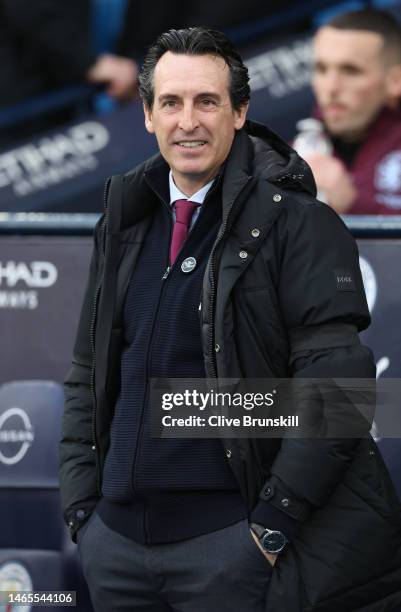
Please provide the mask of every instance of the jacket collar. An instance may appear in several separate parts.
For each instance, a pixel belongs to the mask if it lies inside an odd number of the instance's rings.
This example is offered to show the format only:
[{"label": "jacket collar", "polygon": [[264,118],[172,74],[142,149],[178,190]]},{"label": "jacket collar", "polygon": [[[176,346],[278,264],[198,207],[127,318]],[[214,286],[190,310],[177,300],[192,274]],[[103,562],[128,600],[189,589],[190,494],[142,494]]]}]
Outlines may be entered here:
[{"label": "jacket collar", "polygon": [[[290,146],[266,126],[248,120],[244,127],[236,133],[229,155],[222,170],[222,196],[223,218],[244,187],[255,177],[260,177],[285,189],[305,191],[315,195],[317,190],[309,167]],[[159,153],[151,158],[122,177],[123,183],[123,195],[121,229],[125,229],[149,215],[156,206],[160,205],[160,201],[169,202],[168,178],[169,166]]]},{"label": "jacket collar", "polygon": [[253,174],[252,169],[254,154],[252,143],[245,129],[236,132],[229,155],[225,163],[222,187],[222,210],[224,219],[239,194],[251,179]]}]

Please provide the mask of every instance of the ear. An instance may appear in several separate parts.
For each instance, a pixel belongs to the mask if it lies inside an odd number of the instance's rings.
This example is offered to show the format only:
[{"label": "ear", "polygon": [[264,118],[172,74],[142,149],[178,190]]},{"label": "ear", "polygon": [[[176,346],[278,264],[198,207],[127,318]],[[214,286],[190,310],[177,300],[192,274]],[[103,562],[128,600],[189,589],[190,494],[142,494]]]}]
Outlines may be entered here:
[{"label": "ear", "polygon": [[150,133],[154,133],[155,130],[154,130],[152,118],[152,113],[150,108],[145,104],[143,104],[143,107],[145,119],[145,124],[146,130]]},{"label": "ear", "polygon": [[234,124],[235,130],[239,130],[244,126],[246,119],[248,109],[249,105],[248,101],[242,105],[238,110],[234,110],[235,120],[234,119]]},{"label": "ear", "polygon": [[398,64],[391,67],[388,72],[386,80],[387,92],[390,100],[396,101],[401,99],[401,64]]}]

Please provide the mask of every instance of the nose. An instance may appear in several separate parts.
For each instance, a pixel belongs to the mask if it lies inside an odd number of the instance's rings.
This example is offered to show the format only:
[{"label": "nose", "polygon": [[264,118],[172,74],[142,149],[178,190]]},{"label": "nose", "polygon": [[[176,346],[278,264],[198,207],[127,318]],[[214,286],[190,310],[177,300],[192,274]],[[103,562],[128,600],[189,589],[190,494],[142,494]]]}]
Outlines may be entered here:
[{"label": "nose", "polygon": [[179,128],[186,132],[191,132],[195,130],[199,125],[199,121],[197,117],[196,109],[192,103],[185,103],[182,108],[180,113],[179,120]]},{"label": "nose", "polygon": [[321,76],[320,86],[327,96],[331,98],[336,96],[340,92],[341,88],[341,81],[342,83],[341,75],[336,71],[332,70],[332,71],[328,70],[325,74]]}]

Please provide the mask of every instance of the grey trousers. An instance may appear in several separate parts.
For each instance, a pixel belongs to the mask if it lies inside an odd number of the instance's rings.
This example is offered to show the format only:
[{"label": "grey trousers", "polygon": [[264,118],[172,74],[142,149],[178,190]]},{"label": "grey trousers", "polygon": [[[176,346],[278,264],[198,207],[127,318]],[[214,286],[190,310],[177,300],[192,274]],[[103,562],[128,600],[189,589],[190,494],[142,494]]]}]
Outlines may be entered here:
[{"label": "grey trousers", "polygon": [[144,545],[134,542],[108,528],[95,512],[78,534],[78,548],[84,574],[87,581],[95,612],[264,612],[266,595],[272,568],[252,538],[247,519],[214,532],[178,542],[154,545]]}]

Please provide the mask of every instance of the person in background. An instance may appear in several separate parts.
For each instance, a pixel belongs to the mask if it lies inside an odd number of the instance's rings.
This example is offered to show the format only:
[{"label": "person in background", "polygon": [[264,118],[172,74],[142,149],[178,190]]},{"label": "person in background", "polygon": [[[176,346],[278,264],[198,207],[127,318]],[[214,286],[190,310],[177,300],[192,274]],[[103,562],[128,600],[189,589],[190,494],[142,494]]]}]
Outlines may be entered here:
[{"label": "person in background", "polygon": [[[7,109],[30,99],[64,87],[88,83],[104,86],[106,92],[122,102],[131,99],[136,92],[137,80],[137,64],[133,58],[110,53],[96,56],[92,49],[90,26],[90,0],[0,0],[0,110]],[[66,108],[52,116],[34,119],[23,125],[20,130],[10,127],[10,133],[7,128],[0,141],[5,143],[29,135],[65,121],[71,118],[72,108]]]},{"label": "person in background", "polygon": [[91,0],[34,0],[0,0],[0,57],[2,69],[0,76],[0,108],[11,106],[31,96],[70,84],[83,83],[105,84],[106,93],[119,100],[128,100],[136,93],[137,79],[137,61],[144,56],[147,48],[160,33],[172,27],[185,27],[199,22],[208,27],[221,29],[240,26],[246,21],[255,21],[290,5],[292,0],[273,0],[267,8],[264,0],[251,0],[245,5],[239,0],[222,0],[218,4],[213,0],[206,0],[199,5],[173,0],[167,3],[162,0],[155,0],[150,11],[148,2],[128,0],[123,15],[121,27],[115,42],[115,51],[97,56],[92,49],[90,26]]},{"label": "person in background", "polygon": [[[338,15],[318,30],[313,42],[313,88],[318,105],[317,116],[323,123],[324,129],[318,138],[315,132],[316,149],[301,152],[312,169],[319,191],[327,202],[340,214],[401,214],[401,27],[391,15],[379,10],[367,9]],[[296,139],[293,145],[298,148]]]}]

